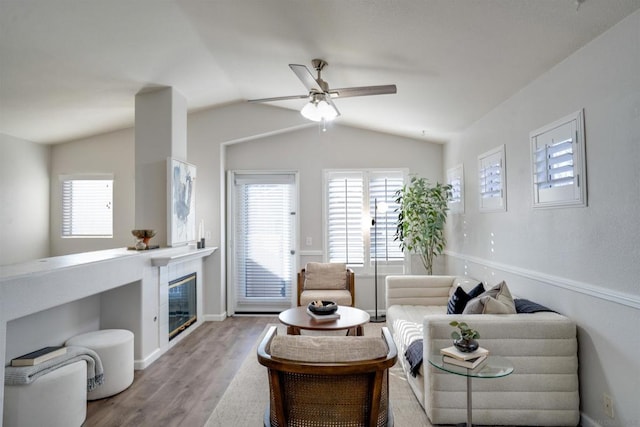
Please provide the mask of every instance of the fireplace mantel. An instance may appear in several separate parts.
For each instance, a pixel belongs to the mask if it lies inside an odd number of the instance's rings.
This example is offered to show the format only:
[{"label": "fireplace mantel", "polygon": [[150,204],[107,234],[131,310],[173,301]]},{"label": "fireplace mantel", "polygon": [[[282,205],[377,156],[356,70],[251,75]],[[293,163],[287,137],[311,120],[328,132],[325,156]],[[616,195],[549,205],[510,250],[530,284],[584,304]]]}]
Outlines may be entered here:
[{"label": "fireplace mantel", "polygon": [[218,247],[208,247],[210,248],[198,249],[186,249],[181,251],[177,251],[167,254],[160,255],[156,256],[151,256],[151,262],[153,266],[166,266],[172,263],[179,262],[183,262],[211,255]]}]

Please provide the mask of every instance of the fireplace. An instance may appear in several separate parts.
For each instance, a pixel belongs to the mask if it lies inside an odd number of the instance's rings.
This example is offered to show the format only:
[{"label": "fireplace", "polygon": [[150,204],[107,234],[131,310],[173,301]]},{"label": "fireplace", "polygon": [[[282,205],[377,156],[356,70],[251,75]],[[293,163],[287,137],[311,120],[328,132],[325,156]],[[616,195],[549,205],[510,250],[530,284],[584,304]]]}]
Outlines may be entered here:
[{"label": "fireplace", "polygon": [[168,297],[169,323],[169,340],[174,338],[185,330],[197,320],[196,309],[196,282],[197,276],[195,272],[169,282]]}]

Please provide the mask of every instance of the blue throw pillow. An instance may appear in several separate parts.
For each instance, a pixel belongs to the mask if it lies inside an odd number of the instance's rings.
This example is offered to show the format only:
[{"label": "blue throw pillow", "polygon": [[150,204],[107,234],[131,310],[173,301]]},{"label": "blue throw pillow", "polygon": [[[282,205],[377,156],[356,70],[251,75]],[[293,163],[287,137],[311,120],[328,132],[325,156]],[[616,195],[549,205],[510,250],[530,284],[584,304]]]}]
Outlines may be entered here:
[{"label": "blue throw pillow", "polygon": [[448,302],[447,309],[447,314],[461,314],[469,301],[474,298],[485,292],[484,285],[480,283],[467,293],[459,285],[456,289]]},{"label": "blue throw pillow", "polygon": [[539,304],[526,299],[514,299],[515,308],[517,313],[525,313],[548,312],[553,312],[555,311]]}]

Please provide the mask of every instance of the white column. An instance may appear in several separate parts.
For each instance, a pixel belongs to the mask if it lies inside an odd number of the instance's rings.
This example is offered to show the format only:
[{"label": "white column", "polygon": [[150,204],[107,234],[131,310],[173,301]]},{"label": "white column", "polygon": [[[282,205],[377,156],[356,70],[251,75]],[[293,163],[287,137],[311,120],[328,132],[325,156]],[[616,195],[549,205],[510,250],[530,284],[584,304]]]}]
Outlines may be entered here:
[{"label": "white column", "polygon": [[167,158],[172,157],[183,161],[187,161],[187,99],[172,88],[162,88],[155,90],[142,92],[136,95],[135,104],[135,205],[135,227],[142,229],[154,229],[157,233],[152,242],[161,246],[167,246]]}]

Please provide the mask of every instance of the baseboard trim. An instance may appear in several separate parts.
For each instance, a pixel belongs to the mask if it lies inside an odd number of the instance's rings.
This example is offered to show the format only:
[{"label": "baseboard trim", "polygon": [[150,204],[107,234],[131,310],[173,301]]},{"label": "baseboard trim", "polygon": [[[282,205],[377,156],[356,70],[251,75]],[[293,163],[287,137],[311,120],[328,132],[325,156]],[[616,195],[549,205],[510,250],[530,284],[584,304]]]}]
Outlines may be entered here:
[{"label": "baseboard trim", "polygon": [[595,421],[586,415],[582,412],[581,411],[580,426],[581,427],[603,427],[599,424]]},{"label": "baseboard trim", "polygon": [[160,357],[162,355],[162,351],[158,348],[145,358],[140,360],[141,359],[134,360],[134,370],[144,370]]},{"label": "baseboard trim", "polygon": [[203,316],[205,322],[212,321],[223,321],[228,317],[226,312],[221,313],[223,314],[208,314]]},{"label": "baseboard trim", "polygon": [[480,258],[451,251],[445,249],[444,254],[450,257],[513,274],[530,279],[543,282],[556,287],[587,295],[640,310],[640,297],[622,292],[615,291],[591,284],[522,268]]}]

